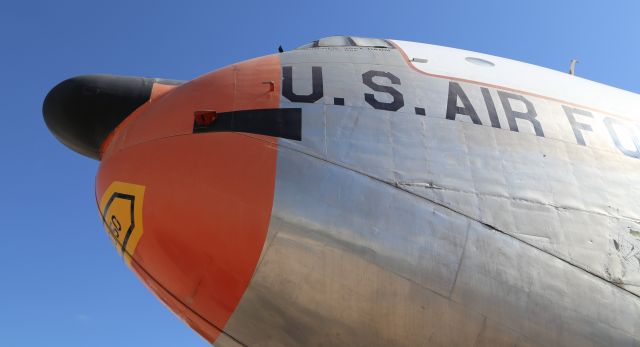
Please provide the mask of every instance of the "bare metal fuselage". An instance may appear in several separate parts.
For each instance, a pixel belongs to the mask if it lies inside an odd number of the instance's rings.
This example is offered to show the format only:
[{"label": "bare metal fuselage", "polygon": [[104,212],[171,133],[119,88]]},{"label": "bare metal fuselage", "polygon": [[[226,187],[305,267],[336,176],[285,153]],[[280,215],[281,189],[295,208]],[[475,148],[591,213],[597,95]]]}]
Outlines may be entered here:
[{"label": "bare metal fuselage", "polygon": [[[224,330],[246,345],[342,345],[347,346],[500,345],[629,346],[639,344],[639,241],[633,232],[639,229],[637,148],[621,146],[621,137],[636,137],[637,128],[626,134],[625,127],[637,127],[622,115],[614,115],[550,95],[536,95],[512,88],[420,73],[395,49],[351,48],[315,48],[281,54],[284,77],[281,107],[301,107],[303,111],[302,141],[280,140],[273,212],[266,243],[250,286]],[[286,78],[292,78],[294,96],[287,95]],[[231,341],[222,334],[217,343],[224,346]],[[307,96],[306,102],[292,102],[299,95]],[[314,68],[322,71],[321,77],[311,75]],[[529,73],[523,63],[522,78]],[[558,79],[571,78],[558,73]]]}]

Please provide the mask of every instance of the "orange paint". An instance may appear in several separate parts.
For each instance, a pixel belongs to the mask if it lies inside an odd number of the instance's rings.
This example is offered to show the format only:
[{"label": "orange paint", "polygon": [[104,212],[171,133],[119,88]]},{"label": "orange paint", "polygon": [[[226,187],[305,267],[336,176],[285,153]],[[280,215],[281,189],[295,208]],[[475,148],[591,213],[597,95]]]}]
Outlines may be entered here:
[{"label": "orange paint", "polygon": [[[100,199],[109,185],[116,180],[145,187],[143,211],[144,231],[132,256],[131,267],[146,285],[172,310],[208,340],[213,342],[225,325],[249,284],[263,247],[271,216],[276,172],[277,142],[273,138],[235,133],[212,133],[192,134],[194,112],[204,110],[225,111],[279,107],[280,83],[280,63],[277,56],[269,56],[230,66],[211,73],[180,86],[136,111],[126,125],[118,128],[109,147],[104,153],[96,181],[96,197]],[[265,81],[274,81],[274,90],[270,91]]]},{"label": "orange paint", "polygon": [[169,85],[157,83],[154,83],[152,87],[151,94],[149,100],[144,104],[137,109],[120,123],[107,137],[103,142],[100,147],[100,159],[102,159],[108,149],[120,148],[117,146],[110,146],[113,140],[114,134],[118,133],[121,129],[125,129],[139,114],[144,113],[149,106],[149,104],[155,101],[163,96],[170,91],[177,87],[177,85]]},{"label": "orange paint", "polygon": [[164,84],[160,83],[154,83],[152,87],[150,98],[150,101],[158,98],[177,87],[177,85]]}]

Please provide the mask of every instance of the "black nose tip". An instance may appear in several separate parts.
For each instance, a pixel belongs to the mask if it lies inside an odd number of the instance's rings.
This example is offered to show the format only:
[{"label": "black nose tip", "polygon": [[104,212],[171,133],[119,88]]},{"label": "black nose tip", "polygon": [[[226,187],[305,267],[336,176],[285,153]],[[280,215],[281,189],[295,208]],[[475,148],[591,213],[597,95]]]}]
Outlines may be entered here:
[{"label": "black nose tip", "polygon": [[60,83],[51,90],[46,97],[43,104],[43,115],[48,128],[59,141],[76,152],[95,159],[100,159],[100,147],[109,134],[130,114],[149,99],[155,79],[150,78],[106,75],[84,75],[68,79]]}]

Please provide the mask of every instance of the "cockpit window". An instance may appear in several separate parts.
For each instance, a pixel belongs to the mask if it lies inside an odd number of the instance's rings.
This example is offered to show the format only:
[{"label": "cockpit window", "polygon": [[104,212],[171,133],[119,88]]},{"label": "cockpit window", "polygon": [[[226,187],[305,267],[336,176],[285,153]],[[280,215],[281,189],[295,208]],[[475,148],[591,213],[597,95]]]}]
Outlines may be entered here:
[{"label": "cockpit window", "polygon": [[299,47],[296,49],[305,49],[319,47],[361,47],[384,48],[393,48],[393,46],[385,40],[381,39],[371,38],[354,37],[344,36],[330,36]]},{"label": "cockpit window", "polygon": [[318,43],[318,47],[325,47],[346,46],[352,46],[354,45],[350,39],[348,37],[344,36],[330,36],[332,37],[327,37],[319,40]]},{"label": "cockpit window", "polygon": [[391,45],[384,40],[380,39],[372,38],[351,37],[351,38],[355,43],[357,46],[368,47],[391,48]]}]

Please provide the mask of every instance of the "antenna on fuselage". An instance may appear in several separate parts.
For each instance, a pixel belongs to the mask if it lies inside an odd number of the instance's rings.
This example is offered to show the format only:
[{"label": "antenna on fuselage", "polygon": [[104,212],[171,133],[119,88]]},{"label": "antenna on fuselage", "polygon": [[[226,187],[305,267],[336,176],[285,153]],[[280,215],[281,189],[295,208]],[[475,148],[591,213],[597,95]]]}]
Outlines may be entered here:
[{"label": "antenna on fuselage", "polygon": [[578,64],[578,60],[574,59],[572,59],[570,63],[569,74],[571,75],[575,75],[575,66],[577,62]]}]

